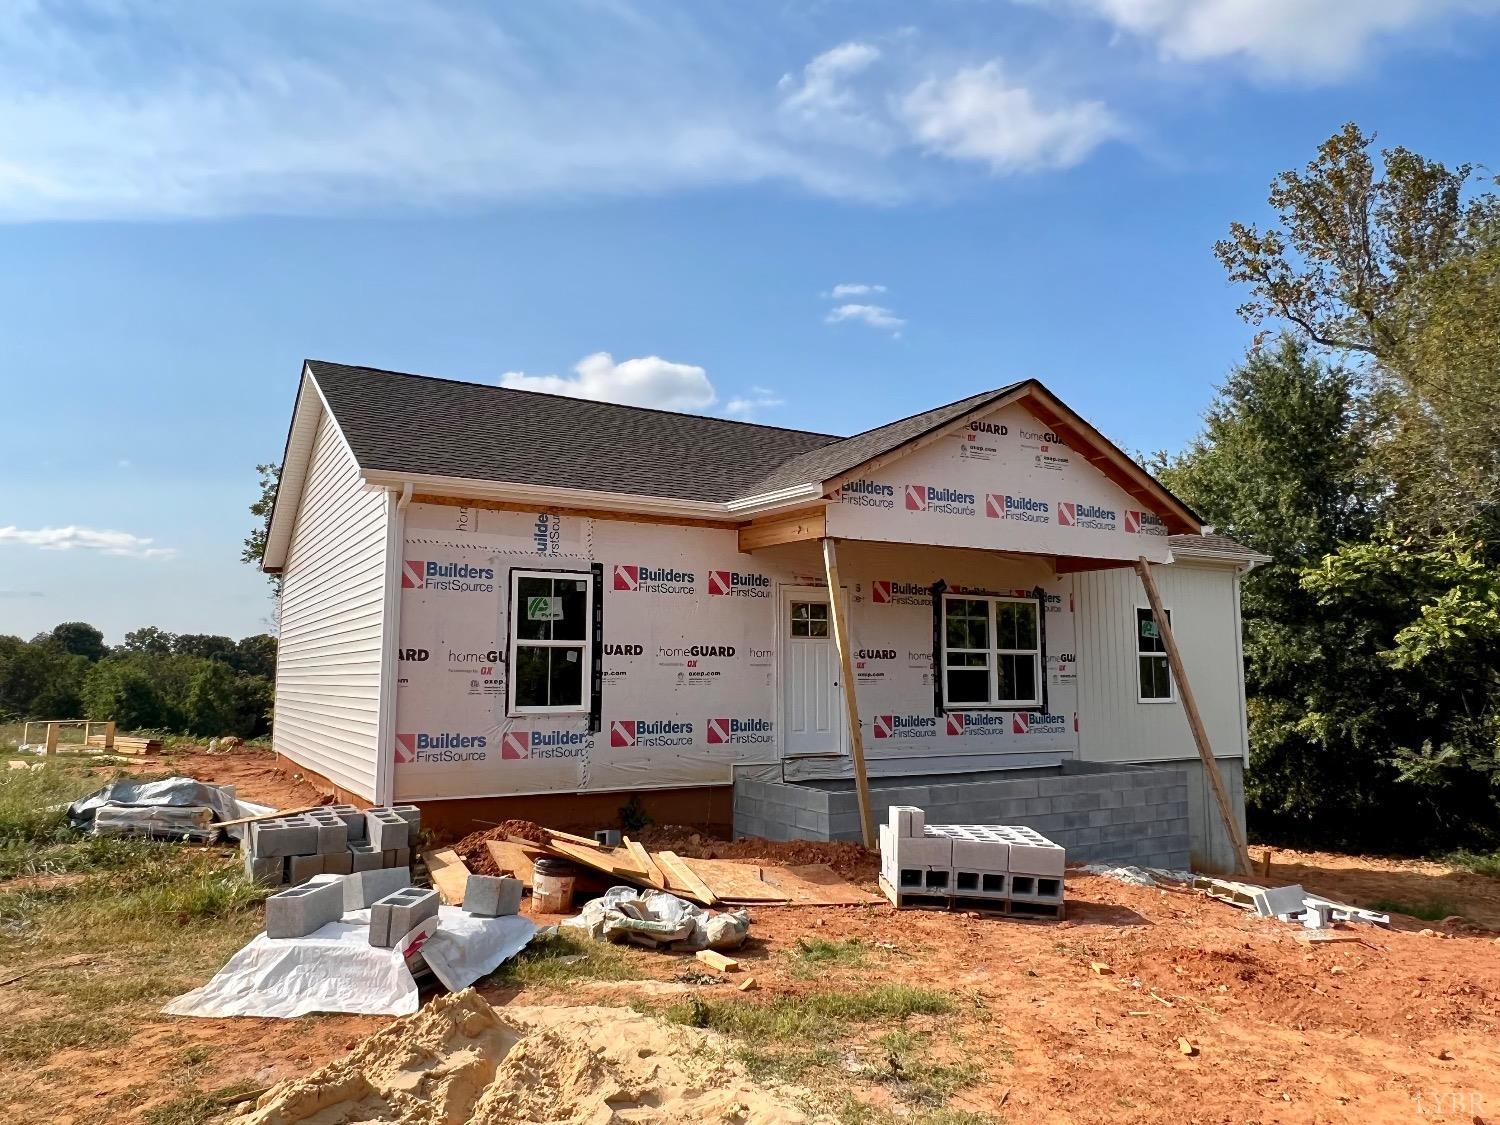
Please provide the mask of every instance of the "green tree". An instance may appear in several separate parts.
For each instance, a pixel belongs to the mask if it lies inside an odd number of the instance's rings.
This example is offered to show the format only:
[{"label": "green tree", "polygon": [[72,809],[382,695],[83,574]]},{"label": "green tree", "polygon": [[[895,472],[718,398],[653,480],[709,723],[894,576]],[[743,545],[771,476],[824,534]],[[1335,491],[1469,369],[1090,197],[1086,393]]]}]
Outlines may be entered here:
[{"label": "green tree", "polygon": [[[270,518],[274,508],[279,483],[280,465],[266,463],[255,466],[259,479],[260,495],[249,507],[251,514],[257,518],[257,523],[243,542],[242,561],[259,568],[264,560]],[[279,596],[281,584],[281,575],[269,575],[275,594]]]},{"label": "green tree", "polygon": [[229,662],[233,661],[236,651],[236,643],[228,636],[195,634],[181,634],[175,638],[172,649],[175,654]]},{"label": "green tree", "polygon": [[81,656],[92,662],[103,658],[108,651],[102,632],[94,626],[84,622],[66,622],[55,626],[50,635],[50,641],[64,653]]},{"label": "green tree", "polygon": [[125,633],[124,648],[128,651],[163,656],[168,655],[172,652],[176,639],[175,635],[154,626],[145,626],[139,629]]},{"label": "green tree", "polygon": [[159,682],[153,672],[157,660],[142,654],[109,657],[92,666],[82,687],[82,699],[86,717],[98,721],[114,721],[124,730],[174,729],[172,710],[163,696]]},{"label": "green tree", "polygon": [[231,662],[236,670],[247,675],[274,682],[277,650],[277,639],[269,634],[258,634],[242,638],[237,644]]},{"label": "green tree", "polygon": [[235,733],[238,725],[236,720],[235,675],[226,663],[212,659],[200,659],[191,680],[184,702],[185,726],[190,733],[208,737]]}]

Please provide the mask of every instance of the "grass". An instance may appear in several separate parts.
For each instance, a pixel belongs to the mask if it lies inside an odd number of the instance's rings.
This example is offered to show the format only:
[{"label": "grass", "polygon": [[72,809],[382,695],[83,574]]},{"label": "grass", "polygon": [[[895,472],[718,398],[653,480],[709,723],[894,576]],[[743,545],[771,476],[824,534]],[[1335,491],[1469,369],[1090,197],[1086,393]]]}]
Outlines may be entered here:
[{"label": "grass", "polygon": [[1382,899],[1371,903],[1368,909],[1384,913],[1396,913],[1428,921],[1437,921],[1460,913],[1459,908],[1454,904],[1445,900],[1404,901]]},{"label": "grass", "polygon": [[799,938],[787,954],[793,960],[793,974],[802,977],[809,977],[818,974],[830,967],[860,968],[866,964],[870,950],[864,942],[857,938],[842,940],[813,937],[809,938]]},{"label": "grass", "polygon": [[930,1057],[930,1036],[899,1029],[878,1038],[875,1043],[882,1057],[870,1076],[889,1085],[901,1100],[910,1104],[941,1108],[953,1093],[978,1081],[982,1074],[981,1068],[971,1063],[953,1065],[938,1063]]},{"label": "grass", "polygon": [[801,996],[780,996],[764,1001],[721,1000],[695,995],[668,1005],[659,1013],[668,1021],[712,1030],[756,1043],[779,1042],[829,1042],[840,1037],[848,1024],[901,1019],[914,1014],[945,1014],[953,1010],[953,1002],[945,992],[899,984],[880,984],[852,990],[821,990]]},{"label": "grass", "polygon": [[553,985],[579,979],[608,980],[640,979],[641,975],[630,950],[562,932],[550,935],[535,937],[521,953],[504,963],[486,979],[486,983],[517,988],[536,985]]},{"label": "grass", "polygon": [[1481,853],[1465,850],[1460,850],[1443,857],[1444,861],[1455,867],[1477,874],[1500,878],[1500,851]]},{"label": "grass", "polygon": [[171,1100],[148,1110],[142,1115],[143,1125],[203,1125],[220,1117],[229,1106],[246,1099],[241,1097],[257,1089],[252,1083],[242,1082],[210,1091],[204,1091],[195,1086],[183,1092]]}]

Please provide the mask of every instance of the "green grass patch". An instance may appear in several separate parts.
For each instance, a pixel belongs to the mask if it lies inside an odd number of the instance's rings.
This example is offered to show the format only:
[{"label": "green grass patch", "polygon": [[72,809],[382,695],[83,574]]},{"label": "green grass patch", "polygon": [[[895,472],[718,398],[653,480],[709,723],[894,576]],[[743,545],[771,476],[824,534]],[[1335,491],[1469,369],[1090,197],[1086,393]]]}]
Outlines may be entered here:
[{"label": "green grass patch", "polygon": [[791,1048],[781,1049],[744,1045],[735,1050],[734,1056],[745,1068],[748,1074],[756,1081],[777,1080],[790,1083],[801,1083],[810,1072],[835,1067],[841,1058],[837,1052],[827,1047],[808,1049]]},{"label": "green grass patch", "polygon": [[574,979],[619,980],[639,979],[642,975],[629,949],[563,932],[552,935],[537,936],[515,957],[505,962],[487,978],[487,983],[508,987],[556,984]]},{"label": "green grass patch", "polygon": [[203,1125],[218,1118],[232,1105],[249,1098],[242,1097],[257,1090],[253,1083],[241,1082],[211,1091],[204,1091],[196,1087],[186,1090],[174,1099],[146,1111],[142,1116],[143,1125]]},{"label": "green grass patch", "polygon": [[0,1026],[0,1060],[13,1063],[31,1063],[46,1059],[61,1051],[82,1048],[97,1050],[115,1046],[127,1038],[124,1030],[117,1022],[95,1014],[64,1013],[9,1021]]},{"label": "green grass patch", "polygon": [[834,967],[853,968],[863,967],[869,959],[870,947],[858,938],[843,940],[813,937],[797,939],[795,945],[787,951],[793,974],[804,980]]},{"label": "green grass patch", "polygon": [[901,1100],[910,1104],[940,1108],[958,1090],[976,1083],[982,1075],[982,1069],[971,1063],[954,1065],[939,1063],[931,1057],[930,1036],[899,1029],[876,1039],[875,1044],[878,1051],[872,1077],[889,1085]]},{"label": "green grass patch", "polygon": [[1382,899],[1371,903],[1368,909],[1385,913],[1395,913],[1429,921],[1437,921],[1460,913],[1459,908],[1454,904],[1445,900],[1404,901]]},{"label": "green grass patch", "polygon": [[947,993],[899,984],[882,984],[859,989],[818,991],[799,997],[780,996],[766,1001],[722,1000],[694,995],[666,1006],[659,1014],[671,1022],[710,1029],[756,1043],[797,1041],[825,1043],[840,1036],[848,1024],[900,1019],[917,1014],[948,1014],[954,1006]]},{"label": "green grass patch", "polygon": [[1465,850],[1460,850],[1445,856],[1444,861],[1455,867],[1477,874],[1500,878],[1500,851],[1481,853]]}]

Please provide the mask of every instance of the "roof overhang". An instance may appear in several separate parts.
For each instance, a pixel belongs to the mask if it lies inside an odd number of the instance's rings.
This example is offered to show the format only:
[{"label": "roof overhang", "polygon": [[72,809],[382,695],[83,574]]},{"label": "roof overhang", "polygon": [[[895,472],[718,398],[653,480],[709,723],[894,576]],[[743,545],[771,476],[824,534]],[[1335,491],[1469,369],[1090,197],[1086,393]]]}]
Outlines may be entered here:
[{"label": "roof overhang", "polygon": [[331,415],[308,366],[304,363],[282,460],[275,500],[268,522],[265,550],[261,569],[269,573],[279,573],[285,565],[319,426],[325,414]]},{"label": "roof overhang", "polygon": [[1174,561],[1180,560],[1184,562],[1201,562],[1234,567],[1247,573],[1257,567],[1274,561],[1271,556],[1251,551],[1233,551],[1204,547],[1173,545],[1172,550]]}]

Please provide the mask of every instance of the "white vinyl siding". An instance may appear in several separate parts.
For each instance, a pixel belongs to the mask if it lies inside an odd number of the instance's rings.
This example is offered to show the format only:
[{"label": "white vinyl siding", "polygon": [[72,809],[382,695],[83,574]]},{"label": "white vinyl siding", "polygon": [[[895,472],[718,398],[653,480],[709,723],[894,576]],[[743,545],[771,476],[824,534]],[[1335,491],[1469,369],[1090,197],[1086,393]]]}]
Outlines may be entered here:
[{"label": "white vinyl siding", "polygon": [[[1084,760],[1119,762],[1194,759],[1198,756],[1179,697],[1140,706],[1140,674],[1136,636],[1137,608],[1145,602],[1140,578],[1132,568],[1114,568],[1075,575],[1080,755]],[[1181,562],[1152,568],[1175,633],[1216,758],[1241,757],[1247,752],[1247,732],[1242,693],[1237,576],[1234,568]]]},{"label": "white vinyl siding", "polygon": [[380,694],[388,493],[367,487],[359,477],[357,466],[333,420],[325,414],[320,421],[283,576],[273,738],[275,750],[340,786],[373,801],[375,795],[379,739]]}]

